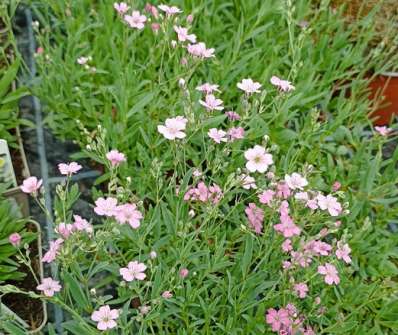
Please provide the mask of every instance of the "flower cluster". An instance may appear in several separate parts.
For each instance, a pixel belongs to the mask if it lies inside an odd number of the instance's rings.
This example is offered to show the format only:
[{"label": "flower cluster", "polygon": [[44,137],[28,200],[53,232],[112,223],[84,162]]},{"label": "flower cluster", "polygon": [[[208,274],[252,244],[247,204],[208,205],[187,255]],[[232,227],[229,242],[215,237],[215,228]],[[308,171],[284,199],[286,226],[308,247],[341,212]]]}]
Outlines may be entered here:
[{"label": "flower cluster", "polygon": [[223,195],[221,188],[216,184],[214,184],[208,187],[204,182],[199,182],[196,187],[190,187],[184,196],[184,201],[197,201],[205,203],[209,202],[215,204],[219,203]]}]

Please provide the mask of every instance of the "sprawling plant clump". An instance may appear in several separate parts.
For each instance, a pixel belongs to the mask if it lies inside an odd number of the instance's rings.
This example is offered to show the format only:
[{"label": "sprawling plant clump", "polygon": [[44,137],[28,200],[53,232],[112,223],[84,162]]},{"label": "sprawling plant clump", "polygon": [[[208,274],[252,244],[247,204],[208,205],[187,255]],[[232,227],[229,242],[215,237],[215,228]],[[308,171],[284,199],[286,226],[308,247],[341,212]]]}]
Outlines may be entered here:
[{"label": "sprawling plant clump", "polygon": [[[63,325],[70,333],[95,334],[101,331],[116,334],[391,334],[397,331],[396,237],[385,228],[396,219],[397,150],[383,161],[382,146],[394,138],[395,130],[388,127],[372,128],[366,116],[372,110],[365,93],[368,69],[389,67],[388,50],[384,45],[369,53],[367,46],[372,37],[367,20],[348,26],[322,2],[320,8],[312,8],[310,1],[268,1],[197,1],[181,11],[181,6],[81,1],[39,4],[38,59],[42,76],[37,93],[47,105],[49,126],[60,136],[78,141],[83,151],[79,156],[90,158],[106,167],[98,182],[103,187],[93,190],[93,218],[83,218],[75,214],[72,207],[80,192],[69,178],[83,168],[76,162],[60,164],[59,170],[67,180],[57,188],[55,215],[57,239],[52,242],[42,262],[59,264],[59,278],[47,278],[31,296],[48,300],[66,310],[72,318]],[[33,177],[25,182],[24,189],[42,205],[40,179]]]}]

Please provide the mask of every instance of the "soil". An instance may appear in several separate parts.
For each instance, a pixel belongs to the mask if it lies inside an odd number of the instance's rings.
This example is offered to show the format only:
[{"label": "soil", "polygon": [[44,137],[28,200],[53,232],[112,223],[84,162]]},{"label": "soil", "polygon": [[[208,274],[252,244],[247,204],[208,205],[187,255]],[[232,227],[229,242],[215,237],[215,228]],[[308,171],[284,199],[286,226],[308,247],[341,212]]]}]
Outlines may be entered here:
[{"label": "soil", "polygon": [[24,170],[24,166],[21,154],[19,150],[15,149],[11,149],[10,152],[11,157],[14,170],[17,182],[17,185],[21,185],[24,179],[23,170]]},{"label": "soil", "polygon": [[[44,319],[43,306],[40,300],[30,298],[25,295],[19,294],[7,294],[2,298],[2,302],[20,317],[29,324],[32,330],[36,329],[40,326]],[[39,293],[36,289],[37,284],[35,281],[33,276],[25,265],[20,268],[20,272],[24,272],[28,275],[23,280],[19,281],[6,281],[6,284],[11,284],[25,291],[32,291]],[[40,278],[39,262],[40,262],[37,243],[34,240],[30,245],[32,265],[37,277]],[[36,227],[32,224],[28,224],[27,231],[36,232]]]}]

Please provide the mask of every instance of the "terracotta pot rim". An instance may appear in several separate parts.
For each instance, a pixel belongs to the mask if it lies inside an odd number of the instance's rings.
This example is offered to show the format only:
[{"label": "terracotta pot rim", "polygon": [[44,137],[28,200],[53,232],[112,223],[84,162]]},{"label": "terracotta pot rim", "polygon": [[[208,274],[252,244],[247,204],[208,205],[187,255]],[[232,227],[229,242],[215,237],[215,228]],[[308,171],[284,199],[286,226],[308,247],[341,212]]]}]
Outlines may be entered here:
[{"label": "terracotta pot rim", "polygon": [[382,76],[389,77],[397,77],[398,79],[398,72],[383,72],[379,74]]}]

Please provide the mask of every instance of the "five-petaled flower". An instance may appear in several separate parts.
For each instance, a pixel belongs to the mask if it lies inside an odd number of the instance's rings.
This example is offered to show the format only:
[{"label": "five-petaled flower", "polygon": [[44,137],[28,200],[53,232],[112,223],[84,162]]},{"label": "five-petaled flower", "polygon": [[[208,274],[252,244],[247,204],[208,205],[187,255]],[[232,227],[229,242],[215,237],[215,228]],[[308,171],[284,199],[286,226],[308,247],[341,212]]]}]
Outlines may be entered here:
[{"label": "five-petaled flower", "polygon": [[118,319],[119,315],[119,310],[115,309],[110,309],[109,305],[105,305],[100,307],[98,311],[94,311],[91,316],[92,321],[98,322],[97,325],[97,329],[104,331],[108,329],[116,328],[117,324],[115,320]]},{"label": "five-petaled flower", "polygon": [[60,291],[61,290],[61,286],[58,281],[51,279],[53,278],[48,277],[47,278],[43,278],[42,282],[37,286],[37,290],[42,291],[45,296],[52,297],[54,294],[55,293]]},{"label": "five-petaled flower", "polygon": [[165,125],[159,125],[157,126],[158,132],[162,134],[165,138],[170,140],[179,139],[186,137],[186,135],[184,131],[186,127],[188,120],[182,116],[178,116],[174,118],[169,118],[165,120]]},{"label": "five-petaled flower", "polygon": [[137,261],[133,261],[129,262],[126,268],[120,268],[119,272],[125,281],[130,282],[134,280],[138,280],[141,281],[145,279],[146,278],[146,274],[144,273],[147,267],[144,263],[140,263]]},{"label": "five-petaled flower", "polygon": [[273,159],[271,154],[267,153],[265,148],[261,146],[257,145],[254,147],[245,151],[244,155],[247,161],[246,166],[246,167],[250,172],[254,172],[259,171],[257,172],[263,173],[267,171],[268,167],[272,164],[273,164]]},{"label": "five-petaled flower", "polygon": [[338,284],[340,283],[340,279],[338,275],[338,272],[334,265],[333,265],[329,263],[325,263],[325,265],[322,265],[318,266],[318,273],[325,276],[324,279],[325,283],[327,283],[329,285]]},{"label": "five-petaled flower", "polygon": [[242,90],[246,93],[249,94],[256,93],[260,93],[261,84],[257,82],[254,82],[252,79],[248,78],[249,79],[244,79],[239,83],[237,85],[238,88]]},{"label": "five-petaled flower", "polygon": [[133,11],[131,15],[126,15],[124,16],[124,20],[131,28],[135,28],[140,30],[143,29],[147,20],[146,16],[139,13],[141,12],[137,11]]}]

